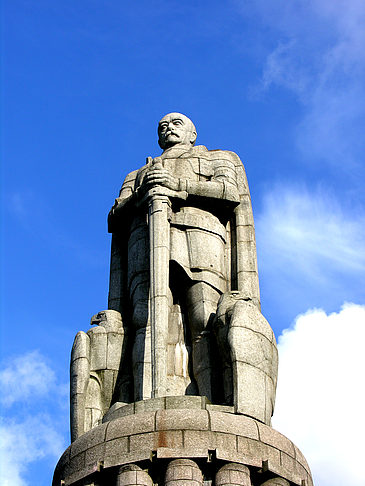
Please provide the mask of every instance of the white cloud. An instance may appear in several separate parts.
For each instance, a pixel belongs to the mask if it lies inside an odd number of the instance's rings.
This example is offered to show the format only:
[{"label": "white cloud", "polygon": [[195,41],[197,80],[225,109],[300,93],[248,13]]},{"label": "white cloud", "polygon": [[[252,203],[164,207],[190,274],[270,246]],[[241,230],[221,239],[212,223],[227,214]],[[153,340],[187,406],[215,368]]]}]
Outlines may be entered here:
[{"label": "white cloud", "polygon": [[[297,129],[297,139],[298,145],[307,158],[320,158],[341,167],[346,160],[346,165],[360,165],[365,149],[363,135],[365,128],[365,87],[364,83],[365,69],[365,3],[361,0],[304,0],[268,2],[264,0],[246,1],[237,2],[242,13],[264,23],[267,30],[266,38],[271,38],[271,51],[267,56],[263,71],[262,86],[267,89],[274,85],[286,88],[295,93],[303,105],[304,115]],[[272,50],[273,43],[277,46]]]},{"label": "white cloud", "polygon": [[363,419],[365,397],[364,382],[365,367],[363,350],[365,339],[365,306],[345,304],[340,312],[327,315],[323,310],[315,309],[297,317],[293,327],[284,331],[278,340],[279,354],[279,377],[275,415],[273,419],[273,426],[294,441],[305,455],[311,468],[316,484],[320,486],[342,486],[347,483],[353,486],[362,486],[364,482],[364,474],[361,466],[363,458],[363,438],[365,434],[365,423]]},{"label": "white cloud", "polygon": [[43,415],[35,415],[22,421],[8,420],[2,419],[0,423],[0,459],[1,463],[0,472],[0,484],[3,486],[25,486],[29,484],[24,478],[26,475],[28,467],[31,463],[44,458],[50,458],[54,460],[59,457],[65,446],[63,437],[56,429],[49,416]]},{"label": "white cloud", "polygon": [[35,398],[48,394],[51,388],[55,386],[55,374],[45,361],[45,358],[37,351],[33,351],[24,355],[13,358],[8,364],[0,373],[0,384],[2,391],[0,399],[1,403],[6,406],[11,406],[14,402],[25,401],[30,397]]},{"label": "white cloud", "polygon": [[284,305],[289,301],[305,302],[305,308],[315,305],[325,305],[330,298],[337,307],[344,299],[351,300],[365,297],[362,281],[365,270],[365,215],[360,209],[344,207],[334,196],[324,190],[310,192],[303,187],[292,187],[278,184],[266,193],[261,213],[256,218],[256,231],[260,272],[263,282],[271,282],[270,293],[279,305],[279,295]]},{"label": "white cloud", "polygon": [[334,268],[361,272],[365,271],[365,214],[361,214],[354,208],[347,209],[339,204],[336,198],[324,190],[319,189],[311,192],[304,188],[278,185],[265,195],[263,210],[257,219],[259,233],[262,238],[265,250],[276,253],[275,263],[280,255],[289,263],[301,267],[302,272],[309,272],[312,279],[313,272],[322,272],[321,264],[330,265]]},{"label": "white cloud", "polygon": [[27,474],[31,465],[43,459],[49,462],[50,475],[56,459],[59,457],[66,444],[64,430],[66,422],[64,406],[65,399],[65,385],[57,383],[54,372],[43,355],[37,351],[32,351],[8,360],[0,373],[0,384],[2,392],[0,402],[4,405],[3,415],[0,419],[0,485],[5,486],[28,486]]}]

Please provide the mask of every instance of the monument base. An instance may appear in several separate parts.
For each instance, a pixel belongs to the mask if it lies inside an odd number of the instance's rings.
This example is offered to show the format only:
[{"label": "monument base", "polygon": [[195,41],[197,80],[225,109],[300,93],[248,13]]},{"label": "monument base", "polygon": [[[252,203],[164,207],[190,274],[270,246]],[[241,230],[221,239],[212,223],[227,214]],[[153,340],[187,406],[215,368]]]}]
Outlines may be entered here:
[{"label": "monument base", "polygon": [[235,414],[232,407],[209,404],[205,397],[191,396],[180,396],[151,399],[129,404],[115,403],[108,412],[103,423],[76,439],[64,453],[58,463],[53,477],[53,486],[125,486],[130,485],[189,486],[230,485],[253,486],[313,486],[310,470],[304,456],[292,442],[274,429],[247,416]]}]

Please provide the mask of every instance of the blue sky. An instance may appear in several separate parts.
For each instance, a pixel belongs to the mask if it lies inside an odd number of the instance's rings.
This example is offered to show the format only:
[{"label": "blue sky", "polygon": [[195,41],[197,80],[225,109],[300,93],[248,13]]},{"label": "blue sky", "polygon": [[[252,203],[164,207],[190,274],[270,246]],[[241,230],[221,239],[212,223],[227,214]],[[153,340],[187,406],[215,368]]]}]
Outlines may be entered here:
[{"label": "blue sky", "polygon": [[[265,0],[190,1],[115,1],[4,0],[2,11],[2,255],[2,364],[0,376],[3,391],[2,408],[3,483],[24,486],[35,483],[48,486],[58,454],[68,445],[68,372],[70,347],[77,330],[88,330],[90,317],[107,306],[110,237],[107,233],[106,217],[126,173],[144,164],[146,156],[159,154],[155,124],[166,113],[177,110],[191,117],[198,129],[198,144],[237,152],[246,166],[253,201],[263,311],[276,333],[282,353],[282,381],[278,389],[277,426],[301,447],[311,465],[318,485],[362,484],[355,460],[342,449],[327,448],[328,444],[355,442],[364,398],[358,394],[364,371],[360,345],[364,339],[365,203],[365,139],[365,5],[362,0]],[[301,376],[307,387],[294,389],[295,376]],[[340,422],[336,436],[331,435],[333,421]],[[298,422],[311,425],[304,433]],[[327,371],[320,379],[318,369]]]}]

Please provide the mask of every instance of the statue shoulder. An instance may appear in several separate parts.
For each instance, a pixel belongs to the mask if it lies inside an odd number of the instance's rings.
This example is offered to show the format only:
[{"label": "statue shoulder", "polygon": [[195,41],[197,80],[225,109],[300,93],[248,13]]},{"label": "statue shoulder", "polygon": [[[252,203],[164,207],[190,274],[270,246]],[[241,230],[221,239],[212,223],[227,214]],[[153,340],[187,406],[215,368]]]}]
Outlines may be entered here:
[{"label": "statue shoulder", "polygon": [[235,152],[231,151],[218,149],[208,150],[206,149],[205,155],[202,153],[201,157],[208,159],[210,162],[215,163],[221,164],[222,162],[226,165],[231,167],[235,171],[237,175],[241,175],[245,173],[244,165],[239,157]]},{"label": "statue shoulder", "polygon": [[126,184],[128,184],[135,181],[136,178],[139,171],[138,169],[133,171],[128,174],[127,175],[124,180],[123,185]]},{"label": "statue shoulder", "polygon": [[235,152],[226,150],[218,149],[214,149],[212,150],[208,150],[209,156],[213,161],[215,159],[228,160],[232,162],[236,165],[242,165],[242,162],[238,155]]}]

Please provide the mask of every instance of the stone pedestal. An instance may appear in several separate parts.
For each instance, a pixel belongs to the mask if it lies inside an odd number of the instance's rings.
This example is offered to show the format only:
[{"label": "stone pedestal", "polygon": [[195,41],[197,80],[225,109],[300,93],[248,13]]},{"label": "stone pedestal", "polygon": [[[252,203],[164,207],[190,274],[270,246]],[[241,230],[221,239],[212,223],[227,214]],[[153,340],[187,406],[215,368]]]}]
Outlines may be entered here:
[{"label": "stone pedestal", "polygon": [[191,396],[181,396],[150,399],[126,405],[121,403],[115,403],[104,418],[104,422],[75,440],[62,456],[55,470],[53,486],[123,486],[136,485],[151,486],[155,484],[161,486],[223,486],[313,486],[308,464],[299,449],[287,438],[270,427],[247,416],[235,414],[232,407],[209,404],[205,397]]}]

